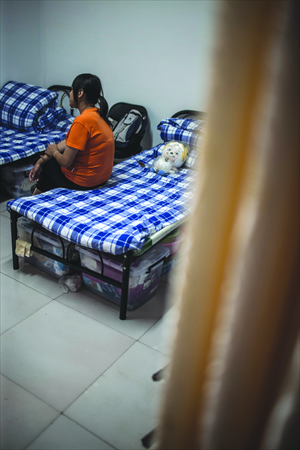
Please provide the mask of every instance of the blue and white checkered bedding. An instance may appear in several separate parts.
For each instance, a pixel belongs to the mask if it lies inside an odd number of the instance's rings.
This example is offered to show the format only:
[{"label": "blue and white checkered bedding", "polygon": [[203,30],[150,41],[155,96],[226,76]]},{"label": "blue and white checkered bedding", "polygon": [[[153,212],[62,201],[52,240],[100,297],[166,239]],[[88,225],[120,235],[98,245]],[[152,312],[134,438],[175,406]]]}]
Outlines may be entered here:
[{"label": "blue and white checkered bedding", "polygon": [[[129,250],[141,249],[146,239],[157,231],[182,219],[188,215],[195,172],[189,169],[181,168],[177,174],[163,177],[155,173],[150,172],[148,167],[159,154],[162,144],[134,156],[115,166],[111,177],[105,185],[99,189],[86,191],[73,191],[59,188],[36,196],[19,198],[8,203],[7,208],[16,211],[41,225],[48,230],[72,242],[87,247],[113,254],[121,254]],[[141,167],[137,161],[144,163],[146,167]]]},{"label": "blue and white checkered bedding", "polygon": [[20,159],[28,157],[36,153],[45,151],[49,144],[57,143],[64,139],[68,130],[75,118],[67,114],[62,115],[60,112],[57,118],[57,123],[52,122],[52,126],[54,129],[38,133],[34,131],[28,132],[20,132],[13,129],[0,126],[0,165],[19,160]]},{"label": "blue and white checkered bedding", "polygon": [[38,86],[12,81],[10,81],[4,85],[0,91],[0,125],[20,131],[37,131],[41,132],[43,130],[39,127],[38,118],[47,111],[47,112],[52,111],[57,107],[58,97],[57,93]]},{"label": "blue and white checkered bedding", "polygon": [[202,133],[204,126],[204,120],[181,119],[175,118],[171,118],[169,119],[165,119],[160,122],[157,127],[160,131],[160,135],[161,139],[165,142],[172,141],[172,140],[179,141],[186,144],[191,150],[197,150],[201,144],[202,140]]},{"label": "blue and white checkered bedding", "polygon": [[58,97],[58,93],[37,86],[11,81],[4,85],[0,92],[0,165],[15,161],[45,150],[50,143],[57,143],[63,140],[74,119],[62,107],[57,107]]}]

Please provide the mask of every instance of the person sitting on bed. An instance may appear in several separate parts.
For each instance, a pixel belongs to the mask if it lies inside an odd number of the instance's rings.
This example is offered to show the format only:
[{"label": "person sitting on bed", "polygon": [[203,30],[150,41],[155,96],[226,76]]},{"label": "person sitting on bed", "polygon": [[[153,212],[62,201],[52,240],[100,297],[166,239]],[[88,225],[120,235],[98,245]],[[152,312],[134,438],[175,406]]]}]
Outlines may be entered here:
[{"label": "person sitting on bed", "polygon": [[[57,144],[50,144],[45,153],[36,163],[29,173],[29,179],[37,182],[33,195],[39,194],[55,188],[66,188],[74,190],[85,190],[94,188],[106,182],[112,173],[114,154],[114,142],[113,133],[107,117],[108,105],[102,94],[102,87],[100,79],[96,76],[91,74],[80,74],[73,80],[69,103],[72,108],[77,108],[81,114],[75,118],[64,140]],[[100,109],[95,106],[99,101]]]}]

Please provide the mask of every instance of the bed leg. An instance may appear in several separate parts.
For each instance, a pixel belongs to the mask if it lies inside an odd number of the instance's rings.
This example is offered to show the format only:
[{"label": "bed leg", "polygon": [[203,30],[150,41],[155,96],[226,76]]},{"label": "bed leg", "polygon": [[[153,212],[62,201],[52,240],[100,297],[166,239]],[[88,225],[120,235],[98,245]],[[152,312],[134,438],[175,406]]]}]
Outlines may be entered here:
[{"label": "bed leg", "polygon": [[130,268],[132,256],[132,252],[131,251],[125,254],[124,255],[123,266],[122,287],[121,297],[120,310],[120,314],[119,318],[122,320],[126,320],[127,307],[129,284]]},{"label": "bed leg", "polygon": [[17,222],[19,215],[18,213],[12,210],[11,210],[10,214],[11,228],[11,237],[12,249],[13,269],[18,271],[19,267],[19,257],[15,254],[16,242],[18,236],[17,235]]}]

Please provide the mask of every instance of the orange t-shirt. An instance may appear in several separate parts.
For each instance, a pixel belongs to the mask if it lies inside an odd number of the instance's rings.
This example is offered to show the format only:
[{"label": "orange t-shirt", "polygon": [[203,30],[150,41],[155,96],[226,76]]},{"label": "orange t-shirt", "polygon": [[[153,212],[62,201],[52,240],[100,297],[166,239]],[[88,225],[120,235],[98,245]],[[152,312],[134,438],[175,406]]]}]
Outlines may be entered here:
[{"label": "orange t-shirt", "polygon": [[62,171],[67,178],[78,185],[88,187],[93,187],[103,183],[108,180],[112,172],[114,155],[114,143],[113,132],[109,126],[100,116],[96,108],[84,110],[73,122],[66,136],[66,145],[79,150],[76,155],[72,165],[68,168],[61,167]]}]

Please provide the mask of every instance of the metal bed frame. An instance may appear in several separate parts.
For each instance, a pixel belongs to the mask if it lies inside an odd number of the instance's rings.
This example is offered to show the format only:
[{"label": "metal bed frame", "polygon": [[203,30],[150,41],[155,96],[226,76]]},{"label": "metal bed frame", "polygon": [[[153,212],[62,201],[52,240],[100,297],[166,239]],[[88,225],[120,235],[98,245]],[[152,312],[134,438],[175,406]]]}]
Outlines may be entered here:
[{"label": "metal bed frame", "polygon": [[[162,240],[169,234],[185,222],[185,220],[181,220],[172,225],[166,227],[163,233],[158,232],[157,234],[159,237],[156,241],[149,245],[154,237],[152,235],[145,243],[142,249],[138,253],[131,249],[123,254],[123,265],[122,280],[121,282],[108,277],[104,275],[104,266],[100,250],[98,253],[102,267],[101,274],[97,272],[93,271],[70,259],[71,250],[75,244],[70,242],[66,249],[61,237],[56,235],[60,240],[64,257],[59,256],[33,245],[34,232],[37,230],[46,230],[40,225],[36,223],[31,235],[31,249],[32,251],[47,257],[68,266],[73,269],[82,273],[83,272],[95,278],[108,283],[116,287],[121,289],[120,311],[119,316],[120,320],[125,320],[127,313],[127,307],[129,287],[130,268],[135,256],[139,256],[148,251],[154,245],[158,243]],[[13,268],[15,270],[19,270],[19,256],[15,255],[16,241],[18,238],[18,232],[17,223],[19,218],[25,216],[11,209],[10,213]],[[149,273],[153,267],[154,267],[166,259],[165,257],[148,267]]]},{"label": "metal bed frame", "polygon": [[[70,86],[62,85],[53,85],[49,87],[48,86],[48,90],[51,90],[58,93],[62,93],[60,97],[59,106],[65,109],[63,105],[63,102],[66,97],[70,98],[70,92],[72,88]],[[70,115],[74,116],[74,108],[71,108],[70,106]]]}]

